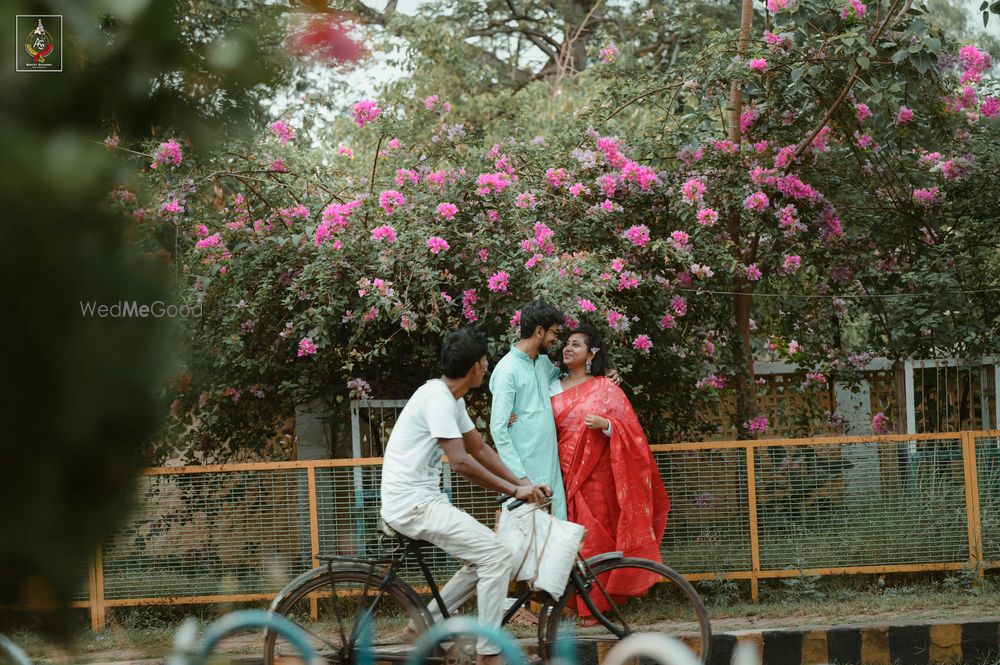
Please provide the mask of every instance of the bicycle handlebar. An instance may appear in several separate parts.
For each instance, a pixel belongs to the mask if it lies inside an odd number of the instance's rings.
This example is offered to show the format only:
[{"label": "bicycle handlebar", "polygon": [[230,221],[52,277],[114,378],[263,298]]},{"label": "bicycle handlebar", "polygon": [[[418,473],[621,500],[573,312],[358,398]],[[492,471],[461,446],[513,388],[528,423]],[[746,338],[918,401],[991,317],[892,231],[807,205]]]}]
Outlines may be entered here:
[{"label": "bicycle handlebar", "polygon": [[[513,510],[520,507],[527,502],[523,500],[515,500],[508,508],[509,510]],[[514,498],[513,496],[505,495],[498,498],[497,501],[498,505],[501,506],[507,501]]]}]

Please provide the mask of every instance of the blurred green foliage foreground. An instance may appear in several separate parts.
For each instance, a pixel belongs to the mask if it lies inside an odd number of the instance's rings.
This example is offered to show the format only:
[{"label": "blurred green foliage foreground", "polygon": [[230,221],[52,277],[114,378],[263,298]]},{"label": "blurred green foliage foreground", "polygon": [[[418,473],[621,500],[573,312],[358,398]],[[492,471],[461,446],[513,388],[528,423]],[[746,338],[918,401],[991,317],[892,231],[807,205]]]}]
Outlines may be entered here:
[{"label": "blurred green foliage foreground", "polygon": [[[62,73],[16,73],[10,63],[0,68],[0,193],[3,203],[0,243],[3,288],[2,339],[6,383],[0,470],[0,602],[54,608],[85,589],[88,556],[130,508],[137,451],[167,412],[157,392],[171,367],[170,322],[165,318],[104,318],[82,314],[81,301],[112,305],[124,300],[147,304],[168,299],[163,269],[125,251],[120,218],[107,207],[107,195],[122,166],[100,142],[112,127],[125,138],[177,130],[190,137],[195,149],[212,150],[211,136],[243,126],[255,105],[253,97],[273,79],[281,64],[258,57],[255,35],[241,26],[245,17],[232,12],[216,22],[213,34],[186,34],[176,15],[180,2],[104,1],[5,4],[4,21],[18,14],[62,14],[65,39]],[[9,30],[2,30],[2,51],[8,59],[16,50]],[[258,10],[253,17],[257,30],[269,20]]]}]

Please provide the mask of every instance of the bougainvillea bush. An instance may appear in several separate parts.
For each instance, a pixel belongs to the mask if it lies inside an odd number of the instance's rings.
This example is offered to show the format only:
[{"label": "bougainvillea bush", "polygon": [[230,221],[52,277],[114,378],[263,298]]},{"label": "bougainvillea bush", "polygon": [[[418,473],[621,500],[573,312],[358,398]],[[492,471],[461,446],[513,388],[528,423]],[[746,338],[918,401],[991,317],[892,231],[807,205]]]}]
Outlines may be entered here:
[{"label": "bougainvillea bush", "polygon": [[[730,418],[748,436],[766,434],[767,420],[753,409],[752,359],[788,359],[812,371],[813,383],[859,368],[873,354],[974,353],[990,346],[997,309],[988,294],[962,293],[996,284],[995,173],[999,105],[990,56],[973,46],[954,44],[905,4],[770,0],[741,47],[736,29],[712,33],[702,51],[685,54],[666,73],[645,68],[624,37],[601,44],[576,87],[580,107],[545,135],[486,136],[464,115],[460,99],[434,94],[391,109],[370,98],[348,105],[343,123],[322,133],[322,144],[279,117],[253,141],[236,143],[208,158],[190,159],[180,138],[147,145],[142,201],[126,189],[115,193],[120,204],[137,218],[136,241],[176,264],[180,297],[201,304],[202,316],[189,319],[188,371],[172,387],[172,429],[189,451],[208,456],[222,444],[258,447],[296,404],[315,398],[403,397],[434,372],[440,337],[461,324],[477,323],[489,334],[494,361],[512,341],[520,303],[541,296],[565,309],[568,326],[584,320],[599,325],[653,437],[697,437],[704,428],[693,416],[697,405],[738,389],[745,397]],[[655,11],[635,16],[637,21],[657,21]]]}]

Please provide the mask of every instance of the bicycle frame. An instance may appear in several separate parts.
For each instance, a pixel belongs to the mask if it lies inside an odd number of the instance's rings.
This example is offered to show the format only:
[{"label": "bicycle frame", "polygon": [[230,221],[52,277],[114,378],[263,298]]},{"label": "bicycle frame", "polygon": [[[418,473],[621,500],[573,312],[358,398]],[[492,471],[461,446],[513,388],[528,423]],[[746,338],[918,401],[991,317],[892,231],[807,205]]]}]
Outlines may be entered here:
[{"label": "bicycle frame", "polygon": [[[342,562],[360,564],[367,566],[371,575],[375,575],[375,567],[379,565],[388,565],[387,569],[379,583],[378,592],[366,611],[367,617],[356,617],[355,626],[360,625],[362,618],[369,619],[376,609],[389,584],[398,577],[398,571],[406,561],[412,557],[416,561],[436,605],[444,620],[452,617],[440,593],[440,589],[423,555],[423,548],[431,545],[427,542],[410,540],[401,553],[395,556],[377,559],[343,556],[326,556],[320,557],[327,561],[327,570],[332,573],[333,562]],[[528,589],[517,597],[514,604],[506,611],[501,624],[506,624],[513,615],[528,602],[533,592]],[[367,587],[362,593],[367,600]],[[352,634],[352,641],[358,636]],[[339,607],[334,610],[339,612]]]},{"label": "bicycle frame", "polygon": [[[360,637],[359,632],[361,627],[370,621],[389,585],[398,578],[398,572],[407,560],[413,557],[416,561],[435,603],[441,614],[442,621],[451,618],[434,577],[423,555],[423,548],[431,544],[421,541],[409,540],[401,552],[393,556],[378,558],[367,558],[344,556],[322,556],[328,572],[332,575],[334,562],[360,564],[367,567],[371,577],[375,577],[376,566],[385,565],[386,569],[379,582],[376,594],[368,604],[369,588],[367,582],[362,592],[364,603],[359,604],[350,637],[341,634],[341,639],[345,649],[352,650]],[[617,607],[591,570],[588,561],[578,554],[577,563],[571,570],[568,585],[579,591],[581,599],[596,621],[621,639],[632,632]],[[610,621],[605,615],[605,611],[599,610],[588,593],[584,573],[590,578],[608,603],[610,610],[621,623],[622,629]],[[504,614],[501,624],[505,626],[520,608],[524,607],[534,593],[530,588],[526,588]],[[331,587],[331,601],[339,620],[342,616],[342,609],[335,589]],[[599,555],[594,562],[621,557],[620,551]]]}]

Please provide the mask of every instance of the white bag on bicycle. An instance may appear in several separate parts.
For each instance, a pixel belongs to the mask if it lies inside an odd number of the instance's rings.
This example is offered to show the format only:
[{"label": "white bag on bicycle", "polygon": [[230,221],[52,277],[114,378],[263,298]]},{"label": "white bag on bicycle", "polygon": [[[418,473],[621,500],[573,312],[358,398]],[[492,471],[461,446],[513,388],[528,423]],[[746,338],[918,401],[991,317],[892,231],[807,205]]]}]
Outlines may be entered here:
[{"label": "white bag on bicycle", "polygon": [[582,525],[559,519],[531,504],[526,504],[513,510],[501,509],[496,533],[512,549],[514,556],[514,579],[527,582],[532,589],[546,591],[555,599],[560,598],[564,591],[572,568],[586,532]]}]

